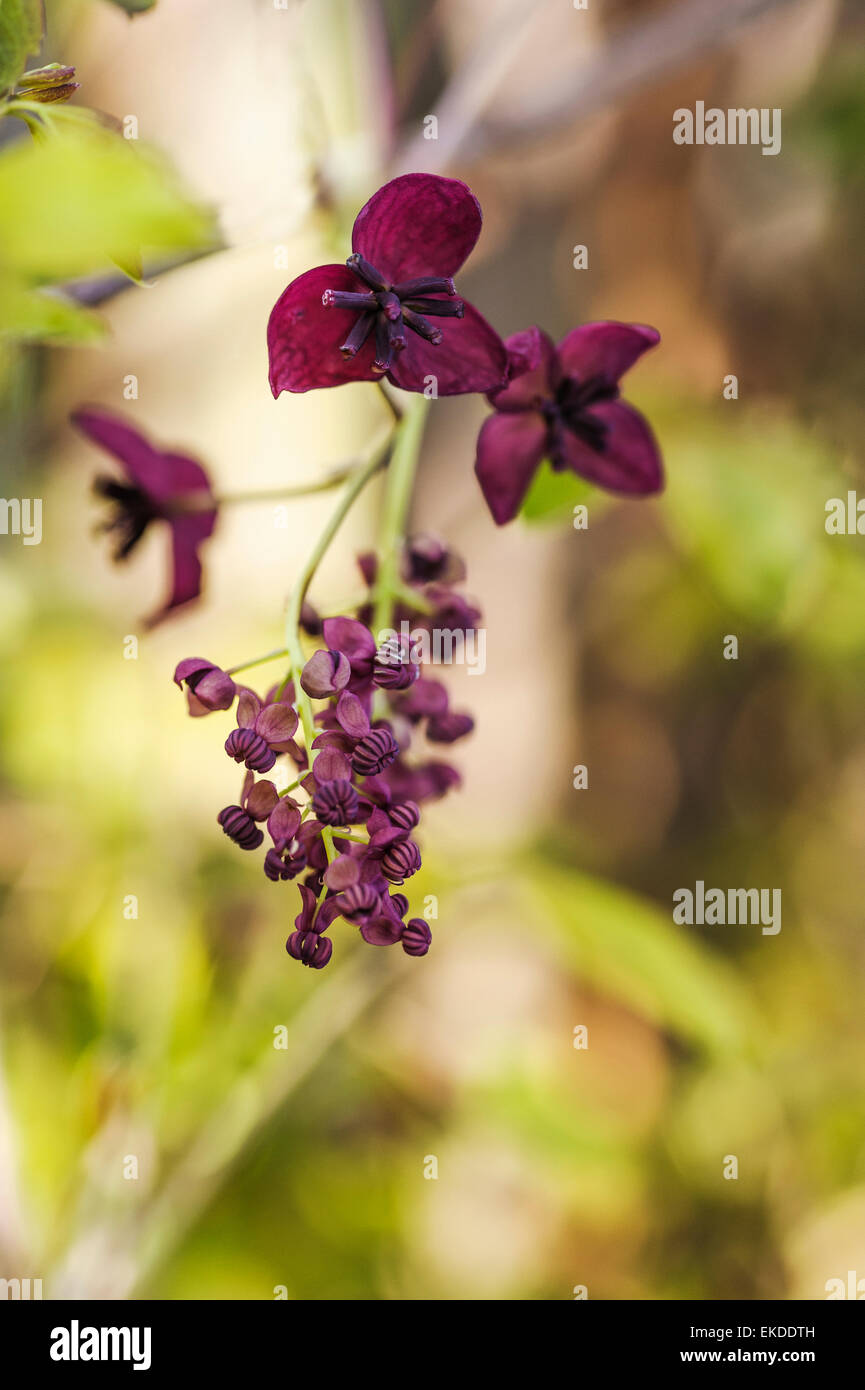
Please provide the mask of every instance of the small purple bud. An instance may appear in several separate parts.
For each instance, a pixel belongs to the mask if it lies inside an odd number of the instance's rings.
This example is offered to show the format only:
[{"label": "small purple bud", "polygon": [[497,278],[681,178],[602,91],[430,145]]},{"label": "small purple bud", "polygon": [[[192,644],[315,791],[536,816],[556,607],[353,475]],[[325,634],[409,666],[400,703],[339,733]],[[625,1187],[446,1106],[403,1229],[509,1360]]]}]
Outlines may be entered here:
[{"label": "small purple bud", "polygon": [[341,897],[341,915],[352,924],[359,926],[373,917],[378,915],[380,911],[380,895],[373,890],[368,884],[356,884],[346,890]]},{"label": "small purple bud", "polygon": [[392,824],[405,831],[410,832],[420,821],[420,809],[414,801],[399,802],[389,807],[387,813]]},{"label": "small purple bud", "polygon": [[417,663],[411,660],[410,654],[405,645],[397,638],[391,638],[380,645],[375,654],[373,670],[373,679],[375,684],[383,689],[402,690],[414,683],[420,677],[420,669]]},{"label": "small purple bud", "polygon": [[264,838],[262,831],[258,828],[250,815],[241,807],[235,805],[224,808],[219,814],[217,819],[225,834],[243,850],[254,850],[260,846]]},{"label": "small purple bud", "polygon": [[280,852],[272,847],[266,854],[264,862],[264,873],[272,882],[289,880],[292,876],[290,867],[286,862]]},{"label": "small purple bud", "polygon": [[411,839],[397,842],[390,847],[382,859],[382,872],[389,881],[396,884],[400,884],[407,878],[413,875],[421,866],[421,856],[417,846]]},{"label": "small purple bud", "polygon": [[431,931],[429,926],[423,919],[413,918],[406,924],[401,939],[402,948],[408,955],[417,957],[424,956],[429,950],[431,942]]},{"label": "small purple bud", "polygon": [[399,918],[403,918],[409,907],[409,902],[407,897],[400,892],[395,894],[390,894],[390,903],[393,910]]},{"label": "small purple bud", "polygon": [[359,809],[357,792],[350,781],[341,779],[324,782],[315,793],[312,800],[313,814],[324,824],[334,826],[349,825],[357,819]]},{"label": "small purple bud", "polygon": [[376,776],[392,763],[399,753],[399,746],[390,731],[384,728],[376,728],[358,742],[351,756],[352,768],[362,776]]},{"label": "small purple bud", "polygon": [[187,658],[177,665],[173,679],[180,688],[185,683],[190,696],[190,713],[195,715],[229,708],[234,700],[237,688],[232,678],[220,668],[202,658]]},{"label": "small purple bud", "polygon": [[306,966],[317,969],[323,968],[328,962],[332,954],[333,944],[329,938],[311,930],[292,932],[286,943],[286,948],[289,954]]},{"label": "small purple bud", "polygon": [[238,763],[243,762],[250,770],[262,773],[269,771],[276,763],[276,755],[264,739],[251,728],[240,728],[232,731],[225,742],[225,751]]}]

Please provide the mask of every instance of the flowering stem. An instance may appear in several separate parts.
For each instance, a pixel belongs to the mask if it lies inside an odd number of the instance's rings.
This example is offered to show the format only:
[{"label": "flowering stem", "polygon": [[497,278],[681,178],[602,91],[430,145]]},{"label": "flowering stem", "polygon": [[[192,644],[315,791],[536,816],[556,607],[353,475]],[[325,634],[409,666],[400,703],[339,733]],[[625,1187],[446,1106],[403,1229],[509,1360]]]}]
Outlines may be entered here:
[{"label": "flowering stem", "polygon": [[[286,644],[295,685],[297,708],[303,730],[310,771],[312,770],[316,752],[312,746],[315,736],[314,716],[310,699],[300,684],[300,676],[304,663],[304,655],[300,636],[299,619],[304,597],[317,568],[351,507],[366,484],[385,463],[391,451],[393,435],[389,434],[387,438],[374,449],[363,466],[353,471],[347,487],[305,564],[293,589],[289,602],[286,620]],[[321,831],[329,863],[336,857],[331,829],[327,827]]]},{"label": "flowering stem", "polygon": [[376,601],[373,624],[374,637],[391,625],[394,597],[400,587],[399,562],[407,514],[410,502],[429,403],[425,397],[415,397],[403,416],[388,475],[383,518],[379,541],[379,555],[376,582]]}]

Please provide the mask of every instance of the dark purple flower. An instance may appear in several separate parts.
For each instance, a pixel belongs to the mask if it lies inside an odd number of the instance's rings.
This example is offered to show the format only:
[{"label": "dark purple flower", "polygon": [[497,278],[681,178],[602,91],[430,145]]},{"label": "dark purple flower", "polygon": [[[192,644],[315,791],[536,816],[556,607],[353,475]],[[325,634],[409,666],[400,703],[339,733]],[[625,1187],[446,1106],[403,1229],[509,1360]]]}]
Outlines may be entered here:
[{"label": "dark purple flower", "polygon": [[316,969],[324,968],[332,956],[333,944],[331,939],[312,930],[306,931],[295,931],[289,937],[286,943],[286,949],[290,955],[306,966]]},{"label": "dark purple flower", "polygon": [[265,772],[272,768],[278,752],[292,752],[295,748],[293,736],[298,724],[298,715],[293,706],[285,701],[276,701],[263,705],[251,691],[244,691],[238,699],[237,712],[238,728],[229,735],[225,743],[226,752],[237,762],[243,762],[251,770]]},{"label": "dark purple flower", "polygon": [[430,927],[423,919],[413,918],[404,927],[401,938],[402,949],[409,955],[418,957],[423,956],[429,951],[432,936]]},{"label": "dark purple flower", "polygon": [[452,743],[462,738],[472,731],[474,727],[474,720],[469,714],[450,711],[434,716],[428,720],[425,731],[427,737],[430,741],[442,743]]},{"label": "dark purple flower", "polygon": [[309,885],[302,884],[299,889],[302,901],[302,910],[295,919],[295,930],[289,937],[286,943],[287,952],[305,965],[318,969],[323,968],[328,962],[332,953],[332,941],[321,934],[327,924],[322,918],[322,914],[318,909],[317,895]]},{"label": "dark purple flower", "polygon": [[393,636],[382,643],[376,651],[373,669],[373,682],[379,688],[393,690],[405,689],[419,679],[420,669],[417,663],[411,659],[409,642],[397,636]]},{"label": "dark purple flower", "polygon": [[387,810],[387,814],[393,825],[409,833],[419,822],[420,816],[419,808],[413,800],[392,804]]},{"label": "dark purple flower", "polygon": [[465,578],[466,571],[464,561],[442,541],[434,536],[423,533],[407,538],[402,565],[403,576],[408,584],[419,585],[435,582],[447,584],[461,583]]},{"label": "dark purple flower", "polygon": [[341,895],[340,907],[342,916],[353,925],[361,926],[381,914],[381,895],[368,884],[360,883],[347,888]]},{"label": "dark purple flower", "polygon": [[413,875],[421,866],[421,856],[417,846],[412,840],[406,839],[395,842],[384,855],[381,862],[382,872],[389,881],[396,884],[400,884],[407,878]]},{"label": "dark purple flower", "polygon": [[657,330],[637,324],[602,322],[586,324],[570,332],[556,347],[544,332],[534,327],[507,340],[512,374],[508,385],[489,396],[496,412],[483,424],[477,443],[476,473],[494,520],[501,526],[518,514],[539,463],[546,457],[556,471],[570,471],[613,492],[639,496],[659,491],[663,484],[662,464],[657,442],[641,414],[619,399],[619,379],[645,351],[660,342]]},{"label": "dark purple flower", "polygon": [[482,219],[478,201],[462,181],[416,172],[395,179],[376,192],[356,217],[352,237],[352,253],[345,265],[325,265],[306,272],[288,286],[273,309],[268,326],[271,389],[275,398],[284,390],[297,392],[386,377],[403,390],[423,392],[428,377],[435,377],[438,395],[496,391],[506,382],[507,362],[504,344],[489,324],[469,303],[455,297],[453,279],[479,238]]},{"label": "dark purple flower", "polygon": [[113,478],[99,477],[95,485],[98,492],[115,504],[115,515],[105,528],[118,533],[119,543],[114,557],[119,560],[129,555],[152,522],[163,521],[169,525],[172,544],[172,582],[166,603],[147,620],[152,626],[172,610],[196,598],[201,590],[202,569],[197,550],[213,532],[217,517],[217,504],[207,475],[200,463],[184,455],[158,450],[131,425],[99,407],[84,407],[73,413],[71,420],[91,441],[108,452],[121,464],[130,482],[125,483]]},{"label": "dark purple flower", "polygon": [[225,834],[243,850],[254,850],[263,843],[263,833],[257,826],[252,816],[240,806],[234,805],[225,808],[219,813],[217,819]]},{"label": "dark purple flower", "polygon": [[356,789],[349,780],[337,778],[323,783],[314,794],[312,800],[313,814],[325,824],[332,826],[345,826],[357,821],[359,807]]},{"label": "dark purple flower", "polygon": [[388,727],[379,726],[373,729],[357,743],[351,755],[351,764],[355,771],[362,776],[379,774],[392,763],[399,753],[399,746]]},{"label": "dark purple flower", "polygon": [[351,668],[348,660],[341,652],[330,650],[317,650],[302,669],[300,683],[303,689],[311,698],[320,699],[330,697],[346,687],[351,675]]},{"label": "dark purple flower", "polygon": [[194,717],[199,717],[213,711],[229,709],[237,692],[237,686],[229,675],[214,664],[200,658],[187,658],[179,663],[174,673],[174,681],[180,688],[185,682],[189,713]]}]

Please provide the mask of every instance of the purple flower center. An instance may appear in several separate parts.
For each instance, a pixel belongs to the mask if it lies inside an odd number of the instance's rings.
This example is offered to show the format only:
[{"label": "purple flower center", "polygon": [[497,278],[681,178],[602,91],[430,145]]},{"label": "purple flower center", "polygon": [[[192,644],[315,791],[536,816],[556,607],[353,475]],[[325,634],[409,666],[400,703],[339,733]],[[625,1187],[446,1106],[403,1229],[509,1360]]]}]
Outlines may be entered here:
[{"label": "purple flower center", "polygon": [[[327,289],[322,296],[323,306],[354,311],[358,316],[339,350],[345,359],[353,358],[373,333],[375,344],[374,370],[383,374],[389,370],[395,354],[405,349],[407,344],[405,329],[409,329],[433,345],[439,345],[443,332],[428,321],[429,317],[464,317],[464,302],[455,297],[454,281],[448,277],[422,277],[392,285],[359,253],[353,253],[345,263],[368,289],[358,292]],[[440,295],[449,296],[445,299],[428,297]]]},{"label": "purple flower center", "polygon": [[[560,382],[553,397],[542,401],[541,412],[546,420],[548,432],[547,444],[554,468],[562,452],[556,447],[565,428],[598,453],[605,452],[608,425],[589,412],[592,406],[619,398],[619,388],[599,375],[582,381],[568,376]],[[563,459],[558,467],[565,467]]]},{"label": "purple flower center", "polygon": [[151,498],[141,489],[132,485],[122,483],[112,478],[101,476],[94,481],[94,491],[114,504],[114,513],[104,525],[105,531],[118,533],[118,543],[114,559],[119,560],[128,556],[143,535],[148,525],[160,515]]}]

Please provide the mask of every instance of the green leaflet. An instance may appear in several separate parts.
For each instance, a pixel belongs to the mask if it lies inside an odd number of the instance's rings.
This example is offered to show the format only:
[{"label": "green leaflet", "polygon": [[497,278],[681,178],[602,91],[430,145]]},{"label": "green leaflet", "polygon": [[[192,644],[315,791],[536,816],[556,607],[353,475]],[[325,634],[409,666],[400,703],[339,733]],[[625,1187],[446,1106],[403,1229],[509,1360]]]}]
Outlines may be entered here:
[{"label": "green leaflet", "polygon": [[37,143],[20,143],[0,157],[0,268],[37,282],[70,278],[110,268],[111,263],[137,264],[143,251],[165,253],[207,245],[214,237],[213,217],[186,194],[171,168],[150,149],[98,127],[82,125],[69,128]]},{"label": "green leaflet", "polygon": [[25,68],[27,57],[37,52],[40,46],[42,34],[42,9],[41,0],[0,0],[0,91],[5,91],[13,86]]}]

